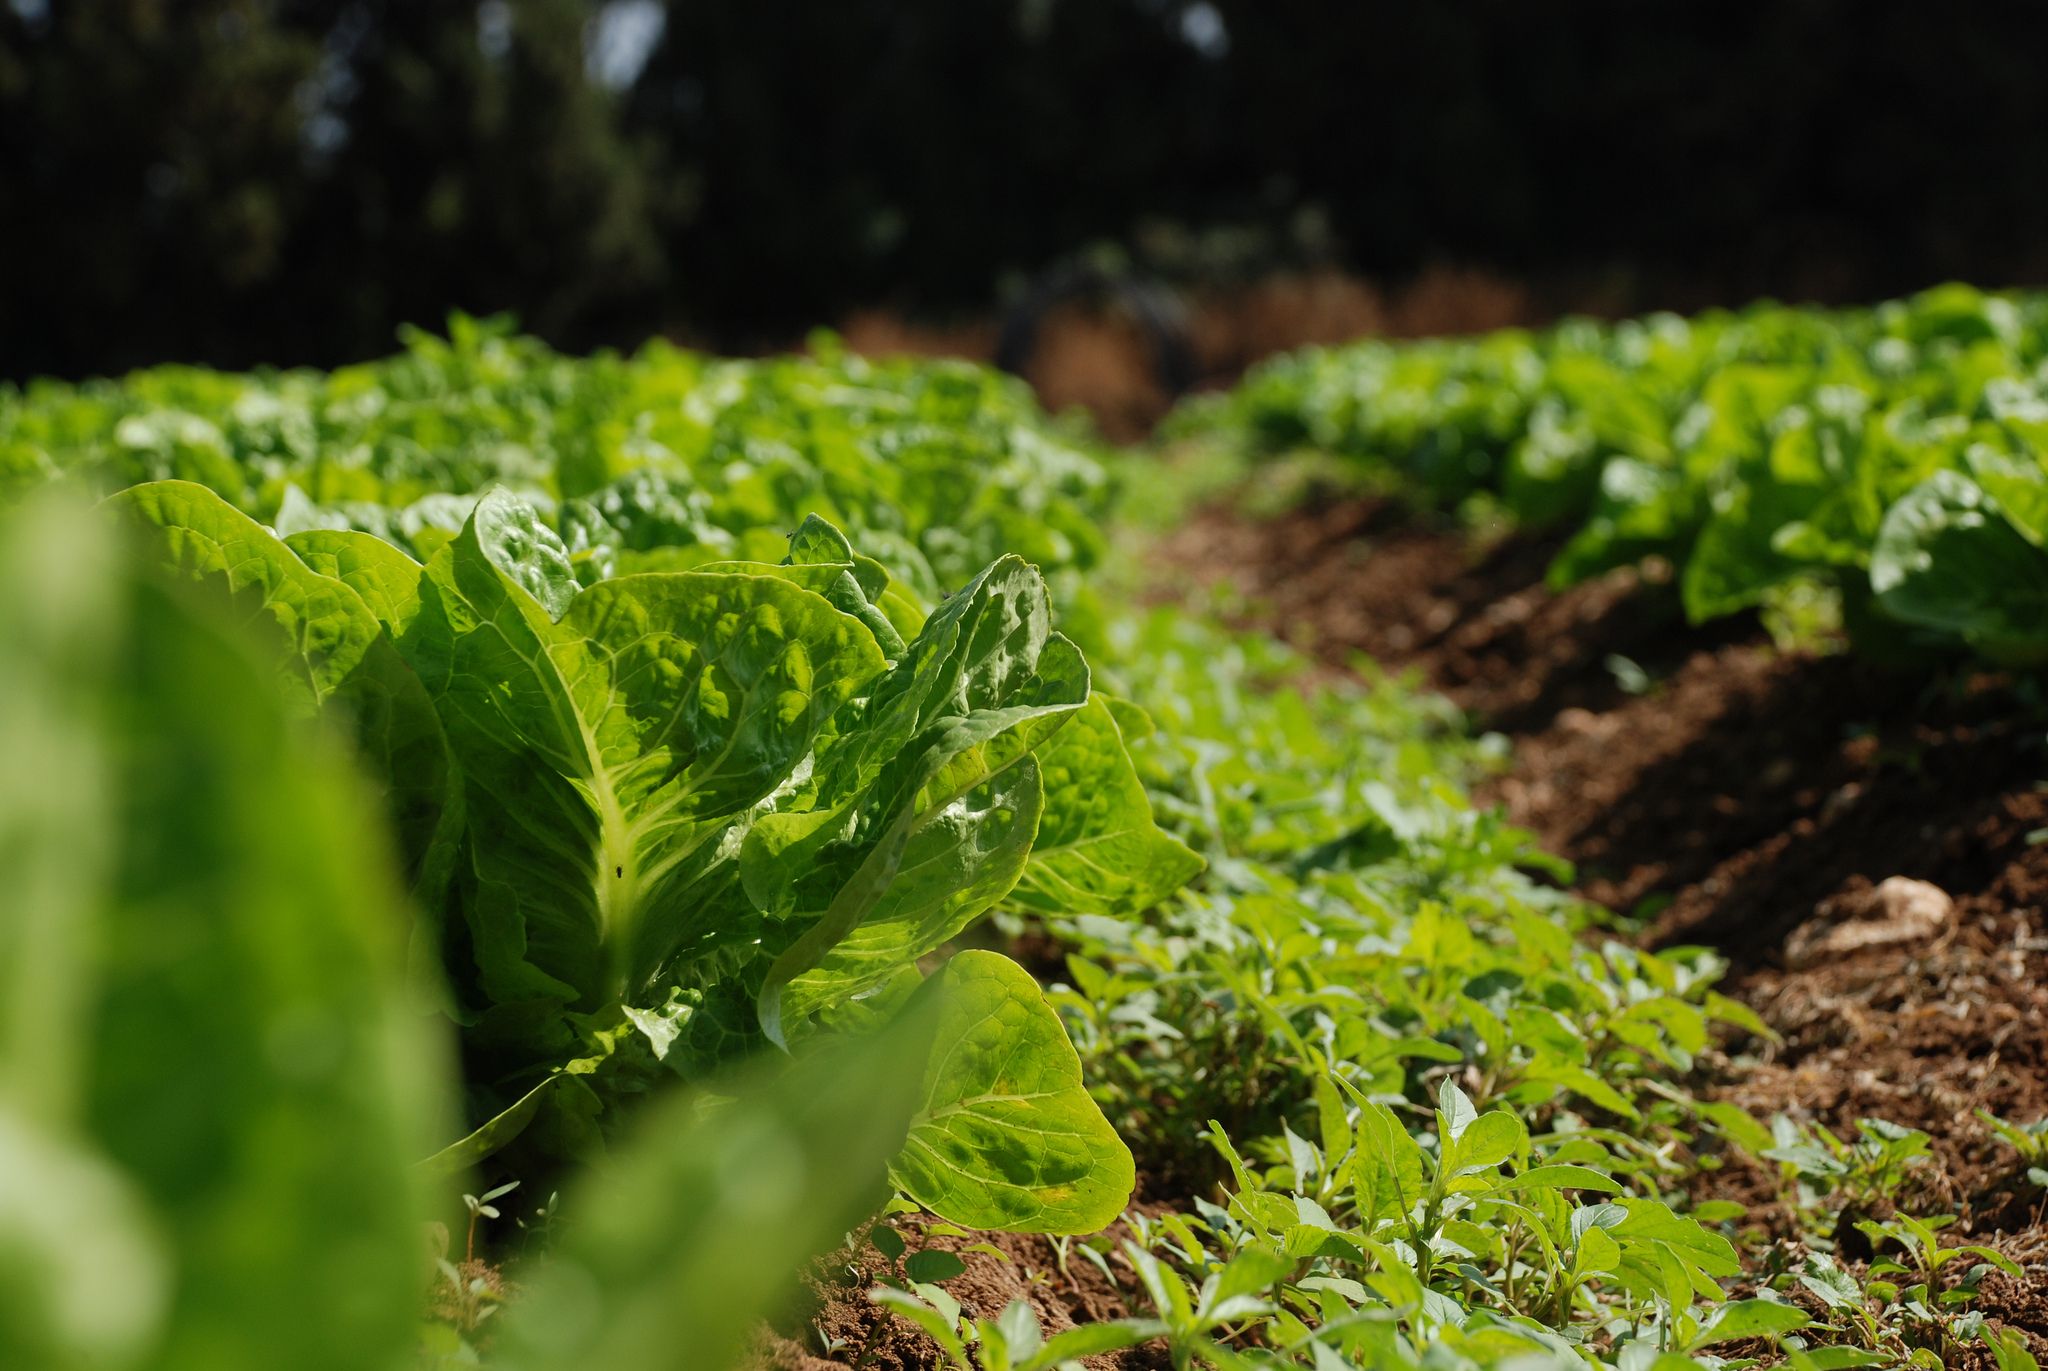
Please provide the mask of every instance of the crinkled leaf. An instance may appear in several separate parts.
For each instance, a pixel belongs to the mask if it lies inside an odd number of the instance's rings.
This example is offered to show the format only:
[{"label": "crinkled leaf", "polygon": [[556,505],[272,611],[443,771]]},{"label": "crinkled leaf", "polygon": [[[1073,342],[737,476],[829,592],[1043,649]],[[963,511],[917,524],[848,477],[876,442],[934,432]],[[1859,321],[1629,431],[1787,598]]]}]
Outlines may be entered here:
[{"label": "crinkled leaf", "polygon": [[828,782],[831,800],[865,790],[887,771],[882,802],[894,813],[897,790],[908,783],[914,790],[931,782],[935,771],[927,754],[932,736],[952,722],[1006,709],[1042,705],[1065,706],[1024,717],[977,740],[1003,737],[1002,761],[1034,748],[1086,699],[1086,667],[1070,644],[1051,631],[1049,602],[1042,578],[1018,557],[1000,558],[933,613],[890,674],[874,686],[862,728],[834,750]]},{"label": "crinkled leaf", "polygon": [[444,890],[453,872],[462,817],[460,789],[432,702],[379,623],[387,626],[417,603],[418,566],[397,549],[366,534],[327,531],[295,534],[296,544],[279,540],[209,490],[180,482],[164,482],[125,490],[107,505],[149,532],[151,552],[167,571],[215,590],[237,617],[248,616],[275,651],[287,692],[343,719],[355,739],[357,758],[378,785],[401,848],[402,870],[425,920],[414,956],[416,1000],[437,1001],[438,927]]},{"label": "crinkled leaf", "polygon": [[1958,633],[1988,652],[2030,661],[2048,652],[2048,552],[2030,543],[2006,518],[1995,500],[1962,473],[1942,469],[1928,478],[1888,509],[1871,555],[1870,583],[1885,611],[1908,622]]},{"label": "crinkled leaf", "polygon": [[394,639],[401,638],[420,606],[420,582],[425,568],[391,543],[364,532],[318,530],[292,534],[283,541],[311,571],[349,585]]},{"label": "crinkled leaf", "polygon": [[1139,914],[1199,874],[1207,863],[1183,844],[1158,828],[1112,709],[1096,695],[1036,754],[1045,783],[1047,806],[1025,874],[1010,898],[1013,903],[1047,914],[1127,917]]},{"label": "crinkled leaf", "polygon": [[552,998],[595,1006],[635,988],[671,957],[695,955],[733,929],[702,926],[706,871],[737,857],[716,841],[739,819],[789,781],[826,719],[882,668],[871,634],[812,593],[771,576],[651,574],[602,581],[568,600],[547,530],[521,502],[499,490],[484,497],[464,531],[427,566],[420,608],[401,644],[435,701],[466,779],[476,890],[465,911],[485,995],[501,1004]]},{"label": "crinkled leaf", "polygon": [[[1076,647],[1051,630],[1045,587],[1032,568],[1005,557],[935,613],[890,673],[875,685],[860,718],[820,748],[816,805],[832,817],[778,816],[742,845],[740,867],[749,892],[766,912],[804,927],[770,966],[760,997],[761,1026],[773,1040],[813,1011],[845,1001],[887,981],[905,963],[935,948],[1013,888],[1035,837],[1044,794],[1031,753],[1087,702],[1089,672]],[[792,850],[816,859],[814,871],[786,858]]]},{"label": "crinkled leaf", "polygon": [[1010,891],[1024,868],[1038,825],[1044,799],[1038,767],[1028,757],[984,786],[918,821],[908,810],[842,890],[826,916],[795,949],[789,963],[808,958],[817,947],[819,967],[797,976],[780,999],[781,1015],[793,1019],[886,982],[900,968],[941,944]]},{"label": "crinkled leaf", "polygon": [[162,481],[133,487],[109,498],[105,506],[148,535],[149,555],[171,575],[198,582],[214,582],[227,594],[228,613],[277,646],[286,689],[309,710],[317,709],[355,669],[379,635],[377,623],[359,596],[342,583],[312,571],[275,535],[204,486],[182,481]]},{"label": "crinkled leaf", "polygon": [[1090,1233],[1104,1228],[1122,1212],[1136,1181],[1132,1156],[1083,1087],[1078,1056],[1036,983],[1018,965],[994,953],[972,950],[957,954],[937,977],[945,1002],[931,1061],[925,1069],[920,1110],[891,1174],[900,1191],[956,1223],[975,1228],[1053,1233]]}]

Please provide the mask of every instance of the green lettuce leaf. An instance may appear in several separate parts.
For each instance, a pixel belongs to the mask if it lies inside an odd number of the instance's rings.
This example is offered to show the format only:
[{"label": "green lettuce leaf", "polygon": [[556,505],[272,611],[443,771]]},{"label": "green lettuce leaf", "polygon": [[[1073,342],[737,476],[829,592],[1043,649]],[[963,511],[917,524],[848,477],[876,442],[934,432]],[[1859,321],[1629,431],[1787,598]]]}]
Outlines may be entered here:
[{"label": "green lettuce leaf", "polygon": [[1050,608],[1042,579],[1019,559],[1006,556],[933,614],[891,672],[876,685],[860,718],[820,750],[816,809],[765,819],[745,839],[740,863],[750,896],[789,930],[760,991],[761,1026],[771,1040],[782,1041],[792,1023],[884,984],[904,965],[931,951],[1011,891],[1024,868],[1044,804],[1043,781],[1030,753],[1087,702],[1089,676],[1078,649],[1050,629]]},{"label": "green lettuce leaf", "polygon": [[105,506],[151,536],[150,554],[170,573],[196,582],[214,582],[226,591],[232,615],[278,647],[286,690],[310,713],[341,687],[379,636],[377,622],[359,597],[343,583],[312,571],[273,534],[206,487],[183,481],[162,481],[129,488],[109,498]]},{"label": "green lettuce leaf", "polygon": [[999,954],[971,949],[952,958],[936,978],[943,1005],[916,1115],[890,1176],[901,1191],[953,1222],[975,1228],[1064,1234],[1097,1232],[1114,1221],[1128,1202],[1136,1180],[1132,1155],[1084,1089],[1078,1057],[1057,1015],[1027,972]]},{"label": "green lettuce leaf", "polygon": [[1961,472],[1943,470],[1921,482],[1886,513],[1872,556],[1869,581],[1882,609],[1905,622],[1957,633],[1986,656],[2019,664],[2048,658],[2048,552],[2032,544],[2008,521],[1998,503]]},{"label": "green lettuce leaf", "polygon": [[1037,750],[1047,803],[1026,871],[1009,900],[1042,914],[1129,917],[1143,912],[1205,870],[1206,861],[1156,826],[1148,798],[1128,753],[1118,719],[1104,698],[1096,694],[1057,735]]},{"label": "green lettuce leaf", "polygon": [[2037,547],[2048,545],[2048,471],[2031,451],[2022,456],[2000,453],[1981,442],[1969,449],[1966,455],[1971,474],[1978,486],[1997,502],[2005,516],[2028,541]]},{"label": "green lettuce leaf", "polygon": [[701,956],[736,929],[704,926],[700,883],[735,863],[737,843],[722,839],[797,773],[825,721],[883,669],[871,632],[812,592],[774,577],[735,574],[655,573],[608,580],[579,591],[558,541],[525,502],[498,490],[484,496],[462,533],[428,563],[419,607],[400,646],[433,697],[465,778],[474,887],[465,907],[482,993],[498,1005],[553,999],[591,1010],[640,989],[671,958]]},{"label": "green lettuce leaf", "polygon": [[416,999],[438,1005],[438,934],[446,891],[455,869],[463,818],[461,785],[432,701],[395,646],[394,636],[417,610],[420,566],[391,545],[364,533],[321,531],[296,534],[284,542],[208,489],[180,481],[130,487],[105,503],[143,536],[146,555],[164,572],[211,590],[274,651],[286,697],[333,719],[352,735],[358,760],[378,788],[400,848],[401,869],[419,913],[413,957]]},{"label": "green lettuce leaf", "polygon": [[[388,542],[363,532],[318,530],[290,535],[284,543],[312,572],[339,581],[355,592],[385,631],[337,692],[351,713],[357,756],[383,791],[385,808],[393,823],[408,883],[425,918],[416,942],[415,963],[429,954],[438,957],[438,931],[448,886],[454,875],[465,818],[463,785],[431,698],[395,645],[419,609],[422,567]],[[416,979],[425,979],[426,967],[416,964]]]}]

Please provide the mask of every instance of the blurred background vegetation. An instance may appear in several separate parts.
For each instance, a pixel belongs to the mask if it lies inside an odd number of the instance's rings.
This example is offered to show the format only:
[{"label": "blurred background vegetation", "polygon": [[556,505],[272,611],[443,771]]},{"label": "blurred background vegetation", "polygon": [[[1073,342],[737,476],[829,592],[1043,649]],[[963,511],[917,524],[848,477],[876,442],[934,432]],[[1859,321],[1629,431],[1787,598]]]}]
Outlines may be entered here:
[{"label": "blurred background vegetation", "polygon": [[[733,351],[771,348],[868,311],[943,324],[982,318],[1055,261],[1103,250],[1178,285],[1213,290],[1279,274],[1349,273],[1399,290],[1451,267],[1514,283],[1514,301],[1471,318],[1472,327],[1579,307],[1608,312],[1740,302],[1761,294],[1829,302],[1876,298],[1959,276],[1998,286],[2048,277],[2048,90],[2036,73],[2048,12],[1965,1],[1944,7],[1828,0],[1642,6],[1617,0],[1419,5],[1370,0],[164,0],[4,0],[0,34],[0,376],[100,374],[154,361],[331,365],[388,352],[396,324],[508,309],[558,347],[631,346],[656,332]],[[1344,319],[1400,330],[1399,309],[1351,307]]]}]

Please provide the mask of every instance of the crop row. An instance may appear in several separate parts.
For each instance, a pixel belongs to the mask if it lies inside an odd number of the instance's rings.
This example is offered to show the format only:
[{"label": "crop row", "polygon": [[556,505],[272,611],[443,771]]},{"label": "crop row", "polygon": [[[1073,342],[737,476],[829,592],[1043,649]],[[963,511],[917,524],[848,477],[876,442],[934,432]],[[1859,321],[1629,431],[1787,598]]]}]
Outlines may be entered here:
[{"label": "crop row", "polygon": [[[1698,1060],[1769,1039],[1765,1024],[1712,989],[1722,963],[1699,949],[1652,954],[1591,936],[1602,917],[1524,871],[1570,872],[1463,792],[1500,753],[1439,702],[1394,684],[1307,687],[1290,653],[1175,612],[1124,609],[1091,583],[1115,490],[1104,465],[989,372],[835,356],[720,364],[656,345],[634,359],[572,359],[461,319],[447,342],[416,334],[400,358],[330,374],[230,376],[178,368],[0,397],[7,515],[0,631],[0,729],[17,761],[0,787],[0,879],[19,892],[0,942],[0,1120],[14,1165],[0,1211],[9,1365],[388,1367],[416,1344],[419,1216],[443,1218],[430,1364],[613,1368],[724,1364],[802,1261],[843,1239],[879,1303],[963,1365],[1034,1367],[1161,1337],[1178,1365],[1712,1365],[1706,1347],[1804,1332],[1804,1366],[1938,1356],[1984,1329],[1968,1306],[1997,1252],[1866,1290],[1827,1255],[1840,1216],[1925,1162],[1925,1138],[1875,1123],[1855,1147],[1695,1098]],[[932,1237],[957,1227],[1048,1233],[1151,1312],[1043,1341],[1030,1309],[963,1310]],[[1738,1205],[1694,1201],[1698,1178],[1742,1150],[1781,1170],[1807,1245],[1765,1272]],[[1009,958],[971,946],[1042,930],[1066,948],[1063,979],[1044,989]],[[1139,1166],[1186,1203],[1081,1242],[1125,1211]],[[532,1241],[516,1300],[472,1243],[489,1257]]]},{"label": "crop row", "polygon": [[1260,461],[1304,450],[1332,456],[1351,481],[1391,481],[1435,503],[1491,499],[1526,527],[1556,527],[1572,534],[1549,573],[1556,587],[1656,554],[1678,566],[1685,608],[1695,623],[1816,589],[1835,600],[1850,637],[1881,658],[1928,661],[1966,649],[2002,662],[2031,663],[2048,657],[2048,316],[2048,296],[1988,294],[1955,284],[1868,309],[1836,311],[1763,305],[1688,319],[1666,313],[1611,325],[1575,318],[1539,334],[1514,329],[1478,338],[1311,349],[1262,364],[1229,396],[1194,404],[1172,421],[1171,431]]}]

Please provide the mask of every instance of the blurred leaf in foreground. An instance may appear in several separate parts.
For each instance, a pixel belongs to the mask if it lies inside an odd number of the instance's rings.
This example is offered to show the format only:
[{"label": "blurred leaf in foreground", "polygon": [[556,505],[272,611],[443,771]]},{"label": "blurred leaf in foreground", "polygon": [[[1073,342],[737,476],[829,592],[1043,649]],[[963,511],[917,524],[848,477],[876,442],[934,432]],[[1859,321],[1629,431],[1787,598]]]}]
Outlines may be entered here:
[{"label": "blurred leaf in foreground", "polygon": [[0,577],[13,592],[0,597],[0,750],[10,761],[0,772],[0,1018],[0,1365],[53,1368],[130,1366],[148,1349],[161,1323],[169,1276],[161,1244],[135,1188],[79,1130],[91,967],[109,880],[108,757],[104,692],[120,617],[107,530],[81,510],[38,504],[8,520],[0,533]]},{"label": "blurred leaf in foreground", "polygon": [[[404,1009],[403,915],[365,790],[324,737],[294,719],[238,628],[204,597],[126,570],[106,523],[65,508],[35,508],[0,532],[10,600],[0,624],[0,731],[26,762],[0,794],[0,878],[31,897],[0,906],[0,975],[8,992],[0,1054],[0,1141],[10,1182],[0,1200],[0,1349],[37,1348],[9,1364],[350,1370],[394,1364],[410,1341],[418,1282],[415,1180],[407,1163],[429,1149],[437,1047]],[[70,1254],[32,1245],[39,1233],[74,1245]]]},{"label": "blurred leaf in foreground", "polygon": [[613,1170],[594,1177],[567,1203],[579,1221],[506,1329],[502,1365],[509,1371],[660,1371],[689,1368],[719,1371],[735,1363],[753,1326],[794,1283],[797,1268],[872,1213],[887,1196],[886,1165],[904,1142],[941,1005],[920,995],[894,1027],[872,1039],[823,1048],[791,1069],[773,1061],[733,1099],[695,1093],[676,1097],[647,1114]]}]

